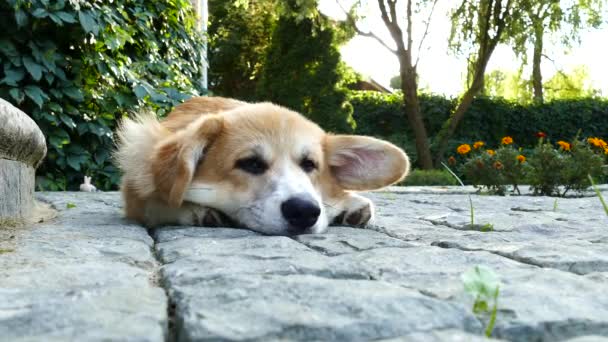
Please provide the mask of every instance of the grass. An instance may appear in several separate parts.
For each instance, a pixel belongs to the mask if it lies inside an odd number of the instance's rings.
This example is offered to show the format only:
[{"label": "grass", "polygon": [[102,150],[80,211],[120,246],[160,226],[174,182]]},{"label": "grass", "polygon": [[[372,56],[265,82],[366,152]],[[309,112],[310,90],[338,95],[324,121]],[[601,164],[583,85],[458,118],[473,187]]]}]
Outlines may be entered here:
[{"label": "grass", "polygon": [[604,199],[599,189],[595,183],[591,175],[588,175],[588,177],[594,190],[596,193],[602,205],[607,216],[608,216],[608,205]]}]

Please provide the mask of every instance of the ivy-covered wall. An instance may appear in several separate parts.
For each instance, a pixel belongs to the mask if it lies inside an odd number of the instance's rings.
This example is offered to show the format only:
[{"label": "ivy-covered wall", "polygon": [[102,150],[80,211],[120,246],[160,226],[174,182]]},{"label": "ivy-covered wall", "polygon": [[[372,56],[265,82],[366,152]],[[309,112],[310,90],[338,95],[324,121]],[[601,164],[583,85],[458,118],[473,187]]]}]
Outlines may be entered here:
[{"label": "ivy-covered wall", "polygon": [[188,0],[155,1],[135,0],[94,1],[34,0],[7,0],[0,3],[0,97],[8,100],[33,118],[45,133],[49,147],[47,158],[38,172],[37,188],[54,190],[76,189],[86,174],[92,176],[96,186],[101,189],[116,189],[120,176],[110,159],[113,146],[112,133],[118,120],[129,113],[148,107],[162,114],[184,99],[206,91],[200,82],[202,77],[203,41],[196,28],[196,17]]}]

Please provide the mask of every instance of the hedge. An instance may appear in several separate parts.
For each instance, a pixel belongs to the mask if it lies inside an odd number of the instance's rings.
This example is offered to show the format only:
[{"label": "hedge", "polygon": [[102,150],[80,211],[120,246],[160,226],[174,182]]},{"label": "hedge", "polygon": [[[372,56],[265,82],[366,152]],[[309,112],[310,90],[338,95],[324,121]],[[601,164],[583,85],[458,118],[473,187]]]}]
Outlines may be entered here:
[{"label": "hedge", "polygon": [[[498,142],[503,136],[510,135],[521,146],[533,146],[538,140],[536,133],[540,131],[545,132],[552,141],[563,140],[572,140],[581,130],[581,137],[595,136],[606,137],[608,133],[608,99],[587,98],[568,100],[556,100],[542,104],[523,105],[498,98],[479,97],[473,103],[450,142],[450,152],[459,144],[480,140],[488,142]],[[402,146],[415,158],[415,151],[412,132],[403,113],[401,93],[385,94],[375,92],[357,91],[351,93],[349,100],[354,109],[353,116],[357,124],[356,133],[383,137]],[[430,137],[436,136],[457,100],[435,95],[421,94],[420,98],[423,117]]]},{"label": "hedge", "polygon": [[93,1],[8,0],[0,2],[0,31],[0,97],[11,102],[35,120],[47,138],[48,152],[45,162],[38,171],[37,189],[61,190],[77,189],[85,174],[92,177],[96,186],[103,190],[116,189],[120,177],[110,158],[113,146],[112,133],[118,120],[128,113],[148,107],[162,114],[184,99],[205,91],[199,81],[202,76],[203,40],[196,28],[196,17],[188,0],[154,1],[137,0]]}]

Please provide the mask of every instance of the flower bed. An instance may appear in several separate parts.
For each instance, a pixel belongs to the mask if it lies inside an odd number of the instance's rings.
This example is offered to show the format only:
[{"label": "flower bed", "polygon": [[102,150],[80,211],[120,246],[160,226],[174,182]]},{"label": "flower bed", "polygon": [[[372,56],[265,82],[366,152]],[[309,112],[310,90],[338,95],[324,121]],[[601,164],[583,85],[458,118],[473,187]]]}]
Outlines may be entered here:
[{"label": "flower bed", "polygon": [[519,147],[511,136],[502,137],[499,147],[490,150],[483,141],[477,141],[472,144],[462,144],[456,148],[457,156],[452,156],[448,159],[448,163],[462,174],[466,181],[479,188],[484,188],[494,194],[504,195],[509,190],[519,194],[519,184],[529,184],[536,195],[564,196],[570,191],[581,193],[591,185],[588,175],[596,179],[603,176],[603,170],[608,160],[608,144],[604,139],[597,137],[590,137],[584,141],[577,137],[570,142],[561,140],[553,144],[544,132],[537,132],[538,142],[536,146],[529,148]]}]

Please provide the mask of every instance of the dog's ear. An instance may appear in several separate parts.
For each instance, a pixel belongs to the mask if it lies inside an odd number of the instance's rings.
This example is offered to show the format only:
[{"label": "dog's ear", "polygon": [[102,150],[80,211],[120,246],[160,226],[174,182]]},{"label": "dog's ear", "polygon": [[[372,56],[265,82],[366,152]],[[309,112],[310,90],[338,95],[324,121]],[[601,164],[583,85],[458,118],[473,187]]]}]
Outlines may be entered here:
[{"label": "dog's ear", "polygon": [[338,182],[340,186],[347,190],[374,190],[392,184],[404,178],[409,171],[410,164],[407,156],[401,149],[390,143],[370,137],[349,135],[327,135],[325,142],[326,161],[330,168],[331,172]]},{"label": "dog's ear", "polygon": [[161,192],[171,207],[178,207],[182,204],[184,194],[191,182],[197,166],[202,159],[205,150],[221,132],[223,128],[223,118],[219,115],[205,115],[190,124],[184,129],[177,132],[159,143],[155,148],[155,152],[153,158],[153,171],[156,188]]}]

